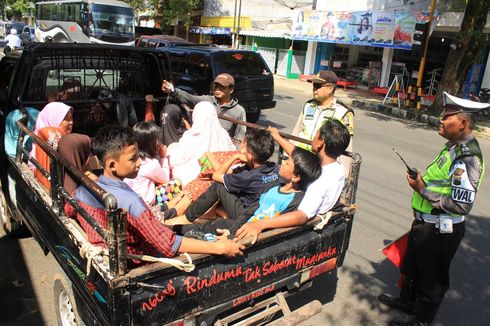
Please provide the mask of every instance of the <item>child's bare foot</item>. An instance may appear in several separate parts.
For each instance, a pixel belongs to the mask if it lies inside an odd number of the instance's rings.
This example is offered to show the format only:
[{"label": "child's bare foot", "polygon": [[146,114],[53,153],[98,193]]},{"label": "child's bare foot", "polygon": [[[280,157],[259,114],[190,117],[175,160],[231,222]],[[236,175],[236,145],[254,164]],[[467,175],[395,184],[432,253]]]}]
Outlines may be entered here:
[{"label": "child's bare foot", "polygon": [[[176,194],[174,198],[173,198],[169,201],[166,203],[168,208],[175,208],[177,205],[181,200],[184,196],[184,192],[182,191],[177,194]],[[183,214],[179,214],[177,215],[181,215]]]},{"label": "child's bare foot", "polygon": [[177,212],[177,215],[183,215],[189,206],[192,202],[193,201],[192,198],[191,194],[185,191],[181,193],[185,194],[181,197],[181,198],[179,202],[175,205],[175,208]]}]

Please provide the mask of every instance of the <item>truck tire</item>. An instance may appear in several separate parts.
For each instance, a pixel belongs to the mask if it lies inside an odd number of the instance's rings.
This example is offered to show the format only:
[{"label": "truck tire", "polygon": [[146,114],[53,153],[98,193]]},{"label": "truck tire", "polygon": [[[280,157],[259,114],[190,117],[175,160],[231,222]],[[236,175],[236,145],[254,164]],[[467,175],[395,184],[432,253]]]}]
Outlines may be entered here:
[{"label": "truck tire", "polygon": [[54,278],[53,292],[54,296],[55,311],[57,316],[58,326],[83,326],[85,325],[81,319],[77,306],[71,282],[66,276],[63,272],[56,272]]},{"label": "truck tire", "polygon": [[260,110],[256,112],[247,113],[247,121],[253,123],[257,122],[259,120],[260,116]]}]

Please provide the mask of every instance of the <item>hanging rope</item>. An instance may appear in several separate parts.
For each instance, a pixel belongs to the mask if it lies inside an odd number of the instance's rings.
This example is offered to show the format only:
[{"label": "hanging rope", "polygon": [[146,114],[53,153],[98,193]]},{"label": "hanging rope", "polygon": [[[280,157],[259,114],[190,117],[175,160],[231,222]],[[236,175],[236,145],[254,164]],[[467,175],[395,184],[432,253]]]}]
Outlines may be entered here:
[{"label": "hanging rope", "polygon": [[321,220],[316,226],[315,224],[314,230],[319,231],[317,230],[322,230],[328,223],[332,215],[332,211],[329,211],[325,214],[320,215],[318,216],[322,219]]},{"label": "hanging rope", "polygon": [[170,258],[159,258],[151,256],[146,255],[128,254],[128,258],[148,262],[157,262],[167,264],[172,266],[180,270],[184,271],[188,273],[192,272],[195,268],[195,265],[193,264],[191,256],[187,253],[183,253],[187,260],[187,263],[176,259]]},{"label": "hanging rope", "polygon": [[[188,260],[185,262],[177,259],[171,258],[162,258],[145,255],[129,254],[128,252],[127,257],[134,260],[149,262],[157,262],[166,264],[188,273],[192,272],[195,268],[191,256],[187,253],[181,254]],[[79,252],[81,256],[87,259],[86,271],[87,277],[90,275],[91,269],[91,263],[93,259],[97,256],[108,256],[107,249],[93,245],[88,242],[84,242],[80,248]]]},{"label": "hanging rope", "polygon": [[108,254],[105,249],[101,247],[95,246],[88,242],[84,242],[80,248],[79,252],[81,257],[85,257],[87,259],[86,272],[87,278],[90,274],[91,270],[91,263],[93,259],[97,256],[108,256]]}]

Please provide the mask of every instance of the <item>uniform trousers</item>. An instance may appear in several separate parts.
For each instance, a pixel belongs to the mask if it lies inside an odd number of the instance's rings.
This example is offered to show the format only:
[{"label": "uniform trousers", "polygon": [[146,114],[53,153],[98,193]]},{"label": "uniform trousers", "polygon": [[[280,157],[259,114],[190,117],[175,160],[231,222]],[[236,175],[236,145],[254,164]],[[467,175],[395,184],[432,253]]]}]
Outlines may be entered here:
[{"label": "uniform trousers", "polygon": [[440,233],[435,224],[429,223],[416,219],[413,223],[408,238],[407,248],[401,268],[401,273],[406,277],[400,293],[400,298],[406,302],[414,305],[414,311],[418,321],[428,323],[432,322],[443,299],[446,292],[449,288],[449,274],[450,264],[465,233],[465,221],[453,225],[453,233]]}]

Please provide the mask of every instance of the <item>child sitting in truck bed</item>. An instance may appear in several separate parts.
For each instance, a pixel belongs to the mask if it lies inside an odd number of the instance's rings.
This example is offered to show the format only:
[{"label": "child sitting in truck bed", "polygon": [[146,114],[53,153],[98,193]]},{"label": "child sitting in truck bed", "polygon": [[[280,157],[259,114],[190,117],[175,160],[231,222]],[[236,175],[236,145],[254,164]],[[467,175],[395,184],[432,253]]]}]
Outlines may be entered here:
[{"label": "child sitting in truck bed", "polygon": [[[256,221],[244,224],[236,233],[238,239],[253,237],[253,243],[262,231],[266,229],[282,228],[305,224],[308,220],[319,214],[324,214],[331,210],[339,198],[345,182],[345,171],[342,165],[338,162],[337,158],[345,151],[350,141],[350,137],[348,129],[340,122],[336,120],[327,120],[317,132],[312,142],[312,150],[318,153],[321,160],[322,169],[321,176],[309,186],[301,203],[296,211],[284,214],[276,218],[272,219]],[[287,140],[281,137],[276,128],[269,128],[274,138],[288,154],[294,149],[294,145]]]},{"label": "child sitting in truck bed", "polygon": [[[118,207],[127,211],[127,247],[128,253],[149,255],[160,257],[172,257],[178,252],[218,254],[229,256],[242,255],[243,246],[233,241],[227,240],[221,240],[211,243],[180,237],[157,220],[141,198],[124,183],[123,178],[133,178],[137,175],[140,164],[137,144],[131,129],[117,126],[111,126],[100,129],[92,142],[92,148],[104,168],[103,175],[101,175],[96,183],[116,198]],[[85,187],[79,186],[75,193],[75,199],[103,228],[108,228],[107,212],[102,202]],[[68,202],[65,207],[66,216],[76,217],[87,234],[90,243],[102,246],[106,245],[99,235]]]},{"label": "child sitting in truck bed", "polygon": [[[182,224],[187,224],[194,221],[205,213],[219,200],[224,210],[229,214],[229,218],[235,220],[246,212],[251,216],[255,210],[251,205],[257,202],[262,190],[265,185],[278,180],[278,168],[276,164],[268,161],[274,150],[274,141],[270,133],[265,130],[252,129],[248,129],[245,135],[245,139],[241,146],[241,153],[233,156],[216,170],[213,175],[214,183],[192,204],[189,207],[184,215],[164,222],[169,225]],[[226,174],[232,164],[238,159],[247,164],[233,170],[233,173]]]},{"label": "child sitting in truck bed", "polygon": [[203,224],[184,225],[179,228],[174,228],[187,236],[186,232],[193,231],[194,236],[200,236],[204,238],[208,233],[215,234],[219,234],[218,230],[227,230],[233,235],[245,222],[251,222],[274,218],[281,214],[293,211],[297,209],[304,196],[307,186],[318,178],[321,172],[321,167],[318,155],[298,147],[293,149],[290,157],[284,159],[279,169],[280,179],[265,186],[257,203],[258,207],[252,215],[246,213],[235,220],[219,218],[217,220]]},{"label": "child sitting in truck bed", "polygon": [[191,198],[181,192],[167,202],[161,198],[163,198],[162,194],[165,194],[165,189],[170,180],[170,170],[166,153],[166,147],[159,142],[160,128],[153,122],[148,122],[144,121],[136,124],[132,127],[138,147],[141,164],[136,178],[132,179],[125,179],[125,181],[146,203],[160,220],[172,218],[183,214],[191,202]]}]

